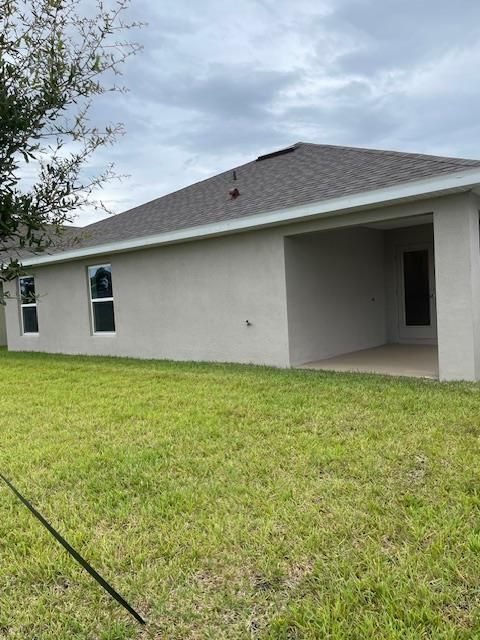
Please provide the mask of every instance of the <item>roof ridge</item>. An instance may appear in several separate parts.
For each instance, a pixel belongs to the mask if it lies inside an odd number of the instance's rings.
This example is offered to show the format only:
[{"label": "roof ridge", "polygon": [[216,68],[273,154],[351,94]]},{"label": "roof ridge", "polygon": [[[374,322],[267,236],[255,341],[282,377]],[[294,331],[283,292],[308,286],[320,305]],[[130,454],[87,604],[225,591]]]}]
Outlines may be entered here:
[{"label": "roof ridge", "polygon": [[374,153],[394,156],[407,157],[423,158],[438,162],[445,164],[452,163],[458,164],[473,163],[480,165],[480,159],[467,158],[451,156],[443,156],[428,154],[393,150],[389,149],[382,149],[363,147],[353,147],[342,145],[338,145],[307,142],[297,142],[297,146],[308,146],[321,147],[335,149],[342,149],[347,151]]}]

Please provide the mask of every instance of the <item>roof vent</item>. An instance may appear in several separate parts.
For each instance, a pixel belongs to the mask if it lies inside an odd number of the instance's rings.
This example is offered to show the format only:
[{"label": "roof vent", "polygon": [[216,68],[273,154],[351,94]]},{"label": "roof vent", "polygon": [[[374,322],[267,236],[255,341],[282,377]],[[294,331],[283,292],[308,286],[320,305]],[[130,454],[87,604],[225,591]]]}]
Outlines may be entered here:
[{"label": "roof vent", "polygon": [[229,192],[230,198],[233,200],[237,198],[240,194],[240,193],[239,189],[235,187],[235,188],[230,189]]},{"label": "roof vent", "polygon": [[257,162],[272,158],[290,153],[296,150],[297,149],[297,145],[292,145],[294,146],[287,147],[283,149],[270,153],[264,155],[258,156],[256,160]]}]

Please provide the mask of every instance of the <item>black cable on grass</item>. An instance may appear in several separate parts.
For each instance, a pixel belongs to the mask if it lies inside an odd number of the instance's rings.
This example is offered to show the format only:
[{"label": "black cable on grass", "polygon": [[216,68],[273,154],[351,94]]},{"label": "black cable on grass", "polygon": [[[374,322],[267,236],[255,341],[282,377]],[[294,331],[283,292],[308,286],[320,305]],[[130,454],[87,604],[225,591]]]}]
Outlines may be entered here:
[{"label": "black cable on grass", "polygon": [[43,525],[51,534],[67,551],[101,586],[141,624],[146,624],[144,620],[129,604],[96,570],[65,540],[33,506],[14,486],[4,475],[0,473],[0,477],[15,495],[30,511]]}]

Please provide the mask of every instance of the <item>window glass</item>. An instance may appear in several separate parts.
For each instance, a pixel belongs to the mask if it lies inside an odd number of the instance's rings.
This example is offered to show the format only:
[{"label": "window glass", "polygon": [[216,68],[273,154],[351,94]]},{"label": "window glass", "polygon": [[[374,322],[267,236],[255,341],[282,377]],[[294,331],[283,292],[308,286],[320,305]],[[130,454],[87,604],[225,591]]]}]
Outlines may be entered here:
[{"label": "window glass", "polygon": [[429,259],[428,250],[412,250],[403,253],[404,287],[405,321],[406,326],[431,326],[430,308]]},{"label": "window glass", "polygon": [[90,267],[88,268],[91,296],[92,300],[100,298],[113,298],[111,270],[111,265],[99,265],[101,266]]},{"label": "window glass", "polygon": [[22,307],[23,333],[38,333],[38,327],[37,310],[36,306],[30,306],[26,307]]},{"label": "window glass", "polygon": [[108,301],[104,302],[93,302],[93,319],[95,332],[115,332],[115,327],[114,310],[113,301]]},{"label": "window glass", "polygon": [[20,306],[22,329],[22,334],[38,334],[37,300],[35,296],[35,281],[33,276],[24,276],[24,277],[19,278]]},{"label": "window glass", "polygon": [[22,304],[30,304],[36,302],[35,295],[35,290],[34,277],[32,276],[20,278],[20,290],[21,300]]},{"label": "window glass", "polygon": [[88,267],[88,274],[91,303],[92,323],[94,333],[115,333],[115,323],[113,293],[111,268],[110,264],[93,266]]}]

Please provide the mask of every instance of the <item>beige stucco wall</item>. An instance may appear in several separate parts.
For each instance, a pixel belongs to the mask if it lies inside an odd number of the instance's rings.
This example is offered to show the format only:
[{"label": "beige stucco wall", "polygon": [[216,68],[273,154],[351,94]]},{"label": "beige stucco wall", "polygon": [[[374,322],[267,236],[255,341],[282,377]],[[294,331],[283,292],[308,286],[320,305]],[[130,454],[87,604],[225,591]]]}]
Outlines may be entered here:
[{"label": "beige stucco wall", "polygon": [[[5,312],[5,307],[2,305],[0,305],[0,346],[5,346],[7,343],[6,323]],[[2,293],[2,285],[0,282],[0,296]]]},{"label": "beige stucco wall", "polygon": [[291,364],[295,365],[384,344],[386,339],[384,261],[384,244],[382,231],[365,228],[339,230],[286,238],[285,247],[290,355]]},{"label": "beige stucco wall", "polygon": [[473,194],[461,194],[453,199],[440,203],[436,209],[434,215],[436,290],[440,380],[480,380],[480,252],[479,219],[480,199]]},{"label": "beige stucco wall", "polygon": [[[13,350],[29,350],[68,353],[81,353],[190,360],[226,361],[288,366],[288,344],[282,235],[276,230],[251,233],[116,255],[99,259],[48,266],[35,269],[37,293],[42,296],[38,304],[39,336],[21,336],[17,301],[7,303],[7,320],[9,328],[9,348]],[[115,336],[92,335],[86,269],[88,264],[98,264],[111,262],[117,332]]]}]

